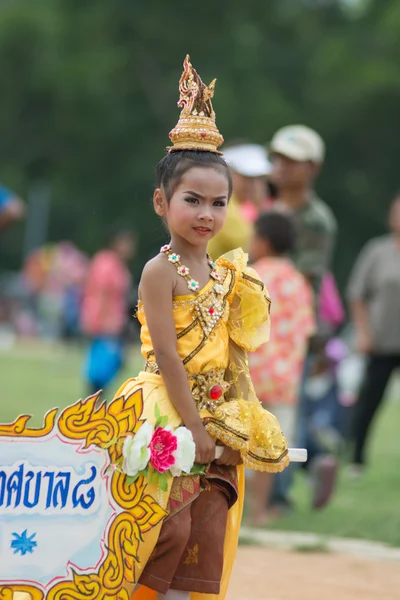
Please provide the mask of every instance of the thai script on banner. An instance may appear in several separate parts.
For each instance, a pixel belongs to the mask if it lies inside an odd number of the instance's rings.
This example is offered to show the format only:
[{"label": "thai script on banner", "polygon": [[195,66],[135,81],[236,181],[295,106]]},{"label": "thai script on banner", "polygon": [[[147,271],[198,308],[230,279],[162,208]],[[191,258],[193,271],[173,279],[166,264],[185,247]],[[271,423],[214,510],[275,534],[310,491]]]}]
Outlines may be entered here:
[{"label": "thai script on banner", "polygon": [[43,467],[31,466],[27,461],[20,461],[13,465],[0,468],[0,515],[9,512],[13,514],[88,514],[98,509],[100,490],[102,483],[101,474],[95,464],[86,464],[83,473],[78,473],[71,467]]}]

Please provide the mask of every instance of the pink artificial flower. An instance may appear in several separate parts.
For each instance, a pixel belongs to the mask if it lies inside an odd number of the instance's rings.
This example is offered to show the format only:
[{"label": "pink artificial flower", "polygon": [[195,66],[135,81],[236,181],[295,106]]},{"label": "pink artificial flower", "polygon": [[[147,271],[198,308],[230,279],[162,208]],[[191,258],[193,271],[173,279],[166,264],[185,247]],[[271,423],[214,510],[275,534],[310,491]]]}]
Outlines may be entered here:
[{"label": "pink artificial flower", "polygon": [[168,471],[175,463],[175,458],[174,453],[177,449],[177,438],[171,431],[158,427],[154,432],[150,444],[150,462],[154,469],[161,473]]}]

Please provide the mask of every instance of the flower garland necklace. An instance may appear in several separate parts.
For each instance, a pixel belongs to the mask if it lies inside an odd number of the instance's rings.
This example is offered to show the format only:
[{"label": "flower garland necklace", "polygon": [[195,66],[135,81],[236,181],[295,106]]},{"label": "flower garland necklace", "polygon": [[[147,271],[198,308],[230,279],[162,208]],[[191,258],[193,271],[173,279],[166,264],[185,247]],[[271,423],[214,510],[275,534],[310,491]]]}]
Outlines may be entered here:
[{"label": "flower garland necklace", "polygon": [[[171,248],[170,244],[167,244],[161,247],[160,252],[166,254],[168,258],[168,261],[175,265],[178,274],[184,278],[190,291],[198,292],[200,286],[199,282],[195,280],[190,276],[190,272],[189,268],[182,264],[180,259],[180,255],[174,252]],[[220,281],[220,276],[218,272],[216,263],[212,261],[209,255],[207,253],[207,258],[208,264],[212,270],[211,269],[210,277],[216,281]]]}]

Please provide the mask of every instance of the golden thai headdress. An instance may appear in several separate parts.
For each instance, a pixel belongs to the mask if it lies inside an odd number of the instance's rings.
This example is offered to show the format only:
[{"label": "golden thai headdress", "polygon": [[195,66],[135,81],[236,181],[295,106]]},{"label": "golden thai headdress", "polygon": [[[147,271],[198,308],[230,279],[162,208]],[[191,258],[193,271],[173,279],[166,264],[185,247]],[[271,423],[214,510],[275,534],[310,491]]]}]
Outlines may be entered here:
[{"label": "golden thai headdress", "polygon": [[179,150],[193,150],[208,151],[221,154],[218,150],[224,140],[217,128],[215,122],[215,115],[211,100],[214,94],[216,78],[207,86],[203,83],[200,77],[191,64],[189,54],[184,61],[184,69],[179,82],[180,99],[177,106],[183,108],[177,125],[168,133],[173,145],[166,149],[171,152]]}]

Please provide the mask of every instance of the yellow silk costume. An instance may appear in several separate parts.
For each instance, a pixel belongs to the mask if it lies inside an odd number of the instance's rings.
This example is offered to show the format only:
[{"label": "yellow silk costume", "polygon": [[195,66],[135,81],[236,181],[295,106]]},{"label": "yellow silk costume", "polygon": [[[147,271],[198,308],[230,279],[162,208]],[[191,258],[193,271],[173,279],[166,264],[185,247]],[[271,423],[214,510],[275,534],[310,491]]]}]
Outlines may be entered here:
[{"label": "yellow silk costume", "polygon": [[[186,368],[189,382],[201,416],[209,433],[224,444],[240,451],[244,464],[238,468],[239,499],[229,511],[224,546],[224,565],[220,595],[192,593],[191,600],[216,598],[224,600],[236,551],[243,507],[244,487],[244,466],[267,472],[282,471],[289,463],[286,441],[275,417],[263,409],[255,396],[249,375],[246,354],[267,341],[269,334],[269,315],[270,301],[264,286],[255,272],[247,266],[247,256],[239,249],[217,260],[216,264],[220,275],[219,282],[212,280],[197,294],[175,297],[173,303],[174,319],[176,327],[178,352]],[[183,423],[168,396],[156,363],[143,307],[140,303],[137,314],[141,324],[142,353],[146,361],[146,370],[123,384],[116,395],[127,397],[141,389],[144,408],[141,417],[154,424],[156,403],[162,416],[168,414],[169,424],[175,428]],[[162,521],[147,532],[139,546],[136,580],[139,578],[155,546],[162,526]],[[229,389],[215,407],[206,392],[222,373]],[[147,482],[146,492],[165,510],[167,506],[173,478],[169,477],[168,492],[163,492],[154,484]],[[155,598],[155,592],[141,587],[132,597],[136,600]],[[210,403],[205,408],[203,400]]]}]

